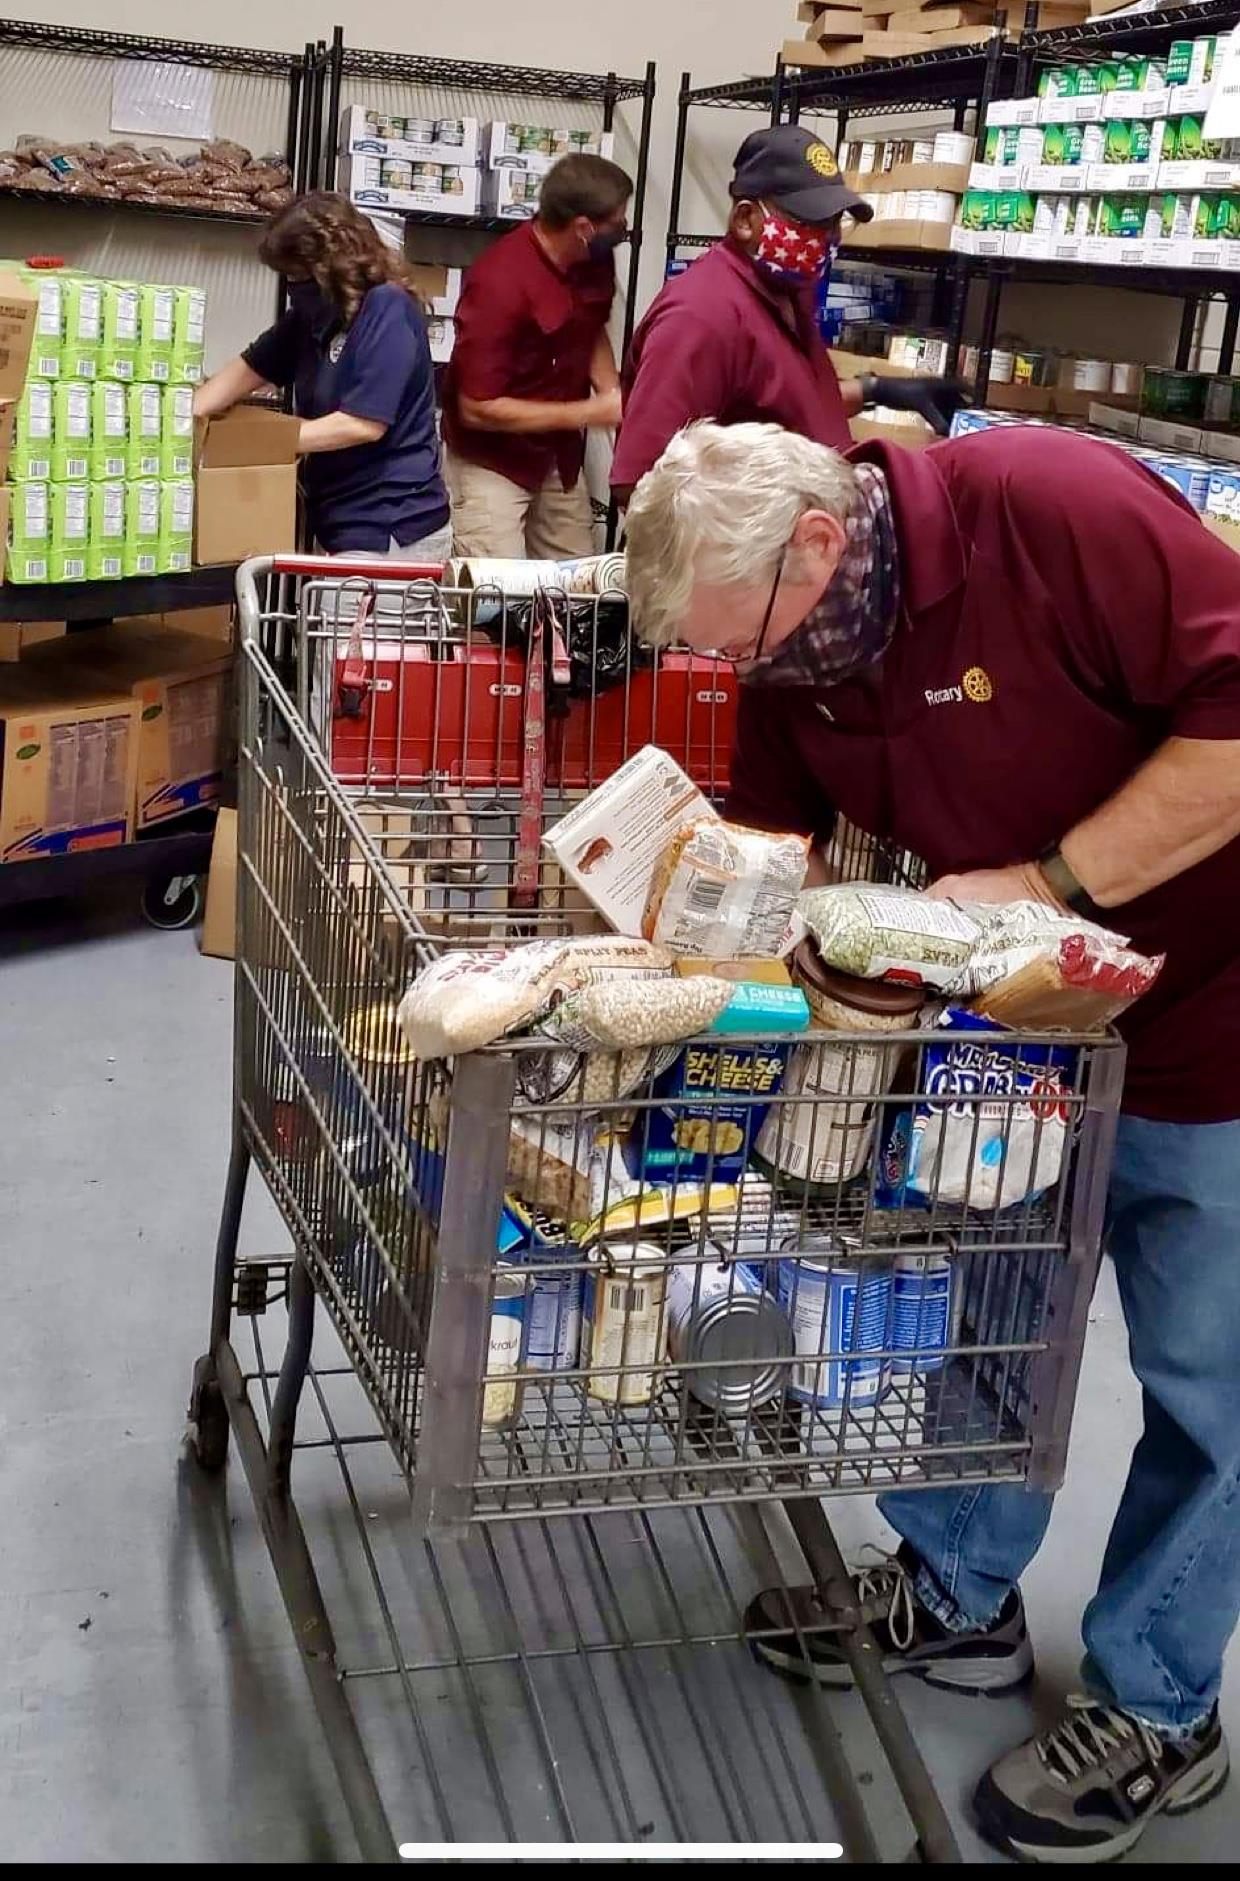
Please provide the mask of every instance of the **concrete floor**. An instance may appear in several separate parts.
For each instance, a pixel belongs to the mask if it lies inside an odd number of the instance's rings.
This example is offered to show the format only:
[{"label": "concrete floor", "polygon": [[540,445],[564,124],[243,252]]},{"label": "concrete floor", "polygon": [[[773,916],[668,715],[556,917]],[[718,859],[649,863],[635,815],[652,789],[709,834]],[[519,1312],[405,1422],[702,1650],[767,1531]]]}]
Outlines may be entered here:
[{"label": "concrete floor", "polygon": [[[199,957],[192,934],[156,935],[135,920],[132,896],[121,888],[105,900],[25,911],[0,923],[0,1030],[8,1073],[0,1102],[0,1218],[3,1234],[0,1388],[0,1817],[9,1861],[354,1861],[356,1850],[239,1467],[210,1484],[184,1463],[179,1449],[190,1368],[205,1339],[211,1254],[228,1141],[231,968]],[[1032,1699],[966,1702],[912,1687],[906,1707],[971,1858],[985,1858],[967,1823],[967,1793],[989,1759],[1020,1739],[1075,1678],[1077,1616],[1091,1588],[1136,1427],[1137,1410],[1114,1293],[1105,1282],[1096,1302],[1068,1485],[1026,1589],[1041,1675]],[[1240,1840],[1240,1783],[1198,1815],[1153,1827],[1134,1860],[1228,1860]],[[847,1548],[877,1533],[871,1511],[855,1500],[836,1505],[836,1528]],[[261,1206],[248,1212],[245,1246],[275,1251],[285,1245],[277,1220]],[[846,1740],[861,1733],[859,1701],[848,1695],[833,1710]],[[1233,1738],[1240,1741],[1240,1680],[1224,1691]]]}]

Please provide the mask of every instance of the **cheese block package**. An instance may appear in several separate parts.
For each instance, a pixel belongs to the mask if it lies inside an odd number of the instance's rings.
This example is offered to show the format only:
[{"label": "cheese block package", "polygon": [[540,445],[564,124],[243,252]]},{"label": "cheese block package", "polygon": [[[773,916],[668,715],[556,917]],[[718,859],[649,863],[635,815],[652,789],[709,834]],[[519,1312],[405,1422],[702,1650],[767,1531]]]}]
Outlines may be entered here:
[{"label": "cheese block package", "polygon": [[808,862],[809,839],[801,835],[763,833],[710,816],[688,823],[677,832],[655,869],[643,921],[643,933],[678,952],[708,957],[777,956],[787,951],[801,935],[792,925]]}]

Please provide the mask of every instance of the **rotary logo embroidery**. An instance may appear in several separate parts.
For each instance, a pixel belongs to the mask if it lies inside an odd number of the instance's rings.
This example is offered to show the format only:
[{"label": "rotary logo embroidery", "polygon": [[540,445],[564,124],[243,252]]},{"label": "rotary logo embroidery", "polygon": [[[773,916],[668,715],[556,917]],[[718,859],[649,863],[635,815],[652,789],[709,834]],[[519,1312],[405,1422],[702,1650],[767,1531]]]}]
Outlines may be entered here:
[{"label": "rotary logo embroidery", "polygon": [[834,154],[823,142],[809,144],[805,152],[806,161],[817,174],[826,177],[838,176],[838,167]]},{"label": "rotary logo embroidery", "polygon": [[987,672],[978,665],[965,670],[962,682],[965,695],[972,703],[987,703],[993,698],[993,685]]}]

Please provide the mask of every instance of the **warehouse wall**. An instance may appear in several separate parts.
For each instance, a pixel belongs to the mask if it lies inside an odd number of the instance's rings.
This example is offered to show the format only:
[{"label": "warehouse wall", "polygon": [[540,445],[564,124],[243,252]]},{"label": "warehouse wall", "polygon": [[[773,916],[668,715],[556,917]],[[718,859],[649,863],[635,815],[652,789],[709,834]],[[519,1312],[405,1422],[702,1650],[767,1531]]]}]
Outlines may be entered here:
[{"label": "warehouse wall", "polygon": [[[647,58],[657,60],[660,86],[651,156],[646,245],[641,262],[642,299],[648,299],[661,280],[677,93],[682,70],[689,68],[696,84],[769,70],[795,10],[795,0],[614,0],[474,0],[462,6],[432,5],[420,0],[306,0],[295,10],[274,0],[214,0],[209,9],[155,0],[46,0],[16,0],[4,9],[9,17],[158,35],[178,34],[225,43],[294,49],[307,39],[330,38],[334,23],[344,20],[351,44],[509,63],[641,75]],[[268,314],[268,284],[245,254],[253,239],[241,233],[110,218],[106,240],[99,241],[100,217],[64,209],[43,212],[24,204],[0,207],[0,254],[53,246],[71,261],[119,272],[155,272],[158,254],[165,278],[182,279],[205,254],[205,282],[211,297],[209,352],[216,361],[249,336]],[[72,57],[6,53],[0,60],[0,140],[31,129],[54,135],[108,136],[108,67]],[[763,121],[752,112],[701,113],[688,167],[684,216],[706,231],[719,226],[719,210],[710,211],[710,197],[721,200],[731,156],[743,135]],[[224,129],[249,141],[240,128],[257,120],[282,142],[277,91],[261,80],[217,76],[217,102],[223,104]],[[445,242],[418,232],[419,252],[437,246],[445,260],[467,259],[478,238],[461,234]],[[636,106],[627,105],[617,122],[617,157],[631,165],[635,159]],[[580,108],[539,103],[555,124],[597,121]],[[492,104],[453,93],[458,108],[490,117],[506,114]],[[530,100],[511,99],[512,115],[529,117]]]},{"label": "warehouse wall", "polygon": [[[695,85],[770,70],[776,48],[795,27],[793,0],[507,0],[476,0],[458,7],[397,0],[308,0],[294,13],[274,0],[215,0],[208,11],[158,0],[46,0],[10,0],[9,17],[164,35],[179,33],[233,44],[283,47],[329,35],[343,15],[352,44],[478,59],[640,75],[648,58],[660,68],[639,291],[643,305],[661,282],[677,93],[682,69],[690,69]],[[0,205],[0,253],[60,252],[71,262],[119,274],[203,281],[209,292],[208,363],[224,359],[264,324],[272,306],[271,281],[253,258],[254,236],[247,232],[20,204]],[[1170,360],[1178,327],[1180,303],[1118,290],[1012,286],[1004,296],[1002,328],[1033,341],[1150,360]],[[109,71],[97,61],[7,51],[0,61],[0,141],[30,129],[57,135],[108,136]],[[710,110],[693,113],[679,226],[706,234],[720,229],[731,157],[742,137],[764,120],[754,112]],[[260,79],[215,75],[217,128],[251,143],[283,142],[282,89]],[[466,262],[481,244],[477,234],[418,230],[412,241],[418,254]],[[446,110],[530,116],[530,99],[495,100],[447,91],[430,97]],[[635,158],[636,106],[628,105],[618,115],[617,156],[631,166]],[[538,111],[557,125],[596,121],[587,108],[539,100]],[[395,109],[398,94],[369,91],[366,99]],[[856,122],[853,131],[883,130]]]}]

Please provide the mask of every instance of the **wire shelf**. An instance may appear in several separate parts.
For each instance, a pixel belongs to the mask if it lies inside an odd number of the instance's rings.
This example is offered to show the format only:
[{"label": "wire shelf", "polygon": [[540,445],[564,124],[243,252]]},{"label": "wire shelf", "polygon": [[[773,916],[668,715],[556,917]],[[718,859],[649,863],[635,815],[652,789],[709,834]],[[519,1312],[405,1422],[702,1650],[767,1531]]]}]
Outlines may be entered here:
[{"label": "wire shelf", "polygon": [[344,47],[341,71],[345,77],[377,82],[508,93],[604,104],[643,96],[646,82],[640,78],[489,64],[384,50]]},{"label": "wire shelf", "polygon": [[1105,16],[1092,18],[1080,24],[1024,34],[1020,42],[1021,50],[1043,60],[1069,53],[1073,55],[1152,48],[1184,31],[1194,36],[1210,31],[1228,31],[1240,23],[1240,9],[1235,0],[1203,0],[1198,4],[1175,7],[1139,15]]},{"label": "wire shelf", "polygon": [[[784,72],[784,91],[793,90],[801,110],[836,108],[929,111],[949,108],[958,101],[974,99],[980,93],[991,54],[985,45],[947,47],[901,59],[867,61],[858,65],[822,71],[804,67]],[[690,104],[770,110],[777,82],[773,74],[688,90],[683,96]],[[1015,66],[1016,44],[1004,41],[997,56],[1004,65]]]},{"label": "wire shelf", "polygon": [[283,80],[294,66],[300,67],[301,55],[272,50],[213,45],[199,42],[133,35],[75,26],[66,26],[0,18],[0,44],[28,49],[93,57],[168,62],[252,74],[263,74]]},{"label": "wire shelf", "polygon": [[202,209],[163,201],[154,202],[116,197],[88,196],[67,191],[45,190],[37,191],[0,185],[0,201],[30,204],[39,208],[52,203],[57,209],[77,207],[94,214],[115,212],[238,225],[248,228],[261,225],[269,219],[267,214],[259,211],[241,212]]}]

